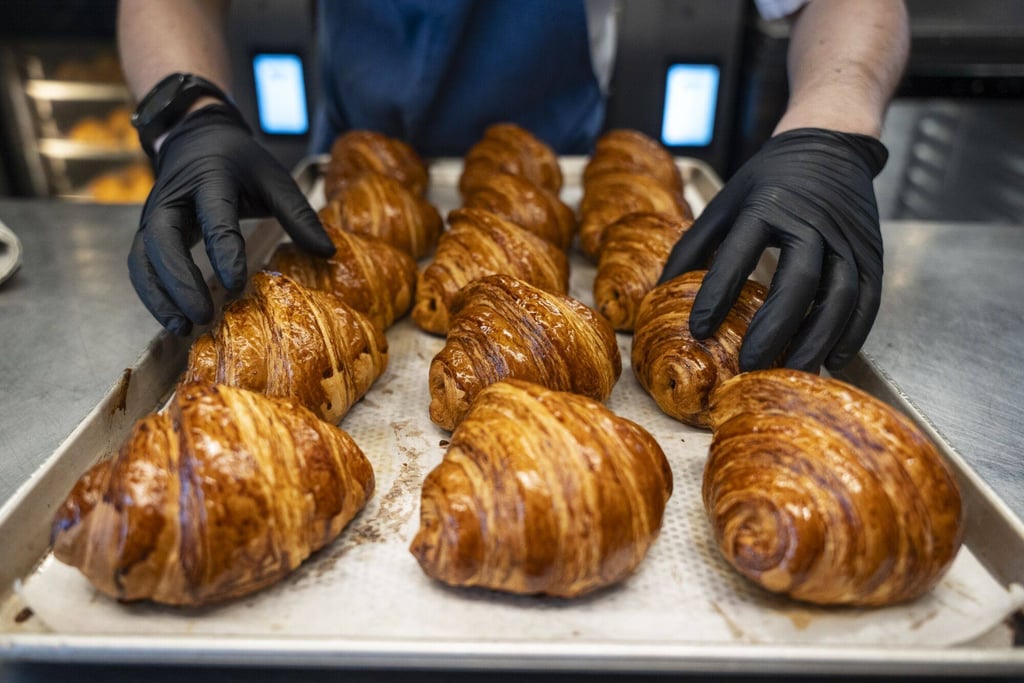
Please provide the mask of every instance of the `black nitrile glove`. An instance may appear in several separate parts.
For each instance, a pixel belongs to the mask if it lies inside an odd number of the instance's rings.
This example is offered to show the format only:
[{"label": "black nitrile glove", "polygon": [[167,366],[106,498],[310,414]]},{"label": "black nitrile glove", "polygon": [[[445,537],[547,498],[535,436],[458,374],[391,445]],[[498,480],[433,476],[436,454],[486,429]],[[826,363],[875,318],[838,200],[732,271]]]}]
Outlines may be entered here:
[{"label": "black nitrile glove", "polygon": [[246,285],[247,273],[244,241],[239,228],[239,219],[273,215],[299,246],[319,255],[328,256],[335,251],[317,216],[287,171],[253,138],[248,127],[232,107],[213,105],[194,111],[167,135],[156,159],[156,182],[145,204],[128,259],[130,279],[143,303],[162,325],[178,335],[189,334],[193,323],[204,324],[211,321],[214,313],[210,293],[198,268],[191,258],[190,247],[202,234],[208,255],[219,280],[230,292],[238,292]]},{"label": "black nitrile glove", "polygon": [[843,367],[861,348],[875,319],[880,304],[882,273],[882,241],[872,180],[883,167],[889,153],[879,141],[868,136],[810,128],[791,130],[774,137],[734,175],[674,247],[660,281],[703,267],[714,253],[713,261],[694,302],[690,320],[691,335],[700,340],[711,335],[726,316],[766,247],[780,247],[779,263],[765,303],[752,320],[740,351],[741,371],[767,367],[785,351],[784,366],[816,372],[823,361],[830,371]]}]

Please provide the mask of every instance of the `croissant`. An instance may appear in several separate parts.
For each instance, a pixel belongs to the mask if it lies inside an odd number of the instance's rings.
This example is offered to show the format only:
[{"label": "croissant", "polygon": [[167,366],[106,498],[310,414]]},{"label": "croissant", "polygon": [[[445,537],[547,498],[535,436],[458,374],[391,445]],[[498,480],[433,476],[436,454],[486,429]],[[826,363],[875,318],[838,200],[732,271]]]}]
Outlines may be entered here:
[{"label": "croissant", "polygon": [[636,569],[660,530],[664,509],[672,490],[672,475],[664,453],[653,437],[640,426],[616,415],[592,399],[515,380],[496,383],[482,391],[467,416],[451,436],[451,442],[441,464],[428,474],[422,488],[420,527],[410,549],[426,574],[449,585],[478,586],[515,593],[575,597],[621,581]]},{"label": "croissant", "polygon": [[325,259],[314,256],[290,243],[281,244],[271,257],[268,268],[288,276],[306,287],[331,293],[356,310],[367,315],[379,328],[385,329],[408,311],[411,306],[417,273],[416,263],[409,254],[379,240],[364,237],[328,226],[324,226],[337,250],[334,255]]},{"label": "croissant", "polygon": [[416,324],[425,331],[441,334],[447,333],[450,318],[449,307],[458,291],[469,282],[491,274],[502,273],[512,275],[542,289],[563,294],[568,291],[568,262],[565,254],[552,244],[491,212],[480,209],[456,209],[449,214],[450,228],[441,239],[434,260],[419,274],[412,316]]},{"label": "croissant", "polygon": [[436,208],[394,179],[377,173],[364,173],[340,190],[334,197],[319,213],[320,219],[325,226],[379,239],[405,251],[418,260],[433,250],[443,229],[443,222]]},{"label": "croissant", "polygon": [[333,143],[328,164],[325,172],[324,191],[328,201],[347,185],[363,174],[369,172],[381,174],[396,180],[418,196],[424,195],[428,184],[429,176],[426,166],[414,150],[403,141],[370,130],[351,130],[339,136]]},{"label": "croissant", "polygon": [[58,560],[78,568],[100,592],[123,601],[148,599],[165,604],[195,606],[241,597],[279,581],[313,552],[335,539],[374,492],[374,476],[371,465],[349,435],[299,406],[227,386],[184,385],[176,394],[165,413],[150,415],[138,421],[116,455],[93,466],[81,478],[56,513],[53,525],[53,551]]},{"label": "croissant", "polygon": [[877,606],[912,600],[930,590],[948,569],[960,546],[963,530],[963,514],[958,486],[931,441],[910,420],[877,399],[843,382],[797,371],[778,369],[741,374],[722,385],[712,397],[711,418],[714,434],[703,478],[702,499],[720,550],[737,571],[768,590],[813,603]]},{"label": "croissant", "polygon": [[468,208],[486,209],[503,217],[564,249],[570,246],[575,234],[576,221],[573,211],[554,194],[524,177],[502,172],[485,175],[465,194],[463,205]]},{"label": "croissant", "polygon": [[593,291],[596,307],[617,331],[632,331],[640,303],[645,295],[656,286],[673,247],[682,235],[692,225],[692,220],[659,213],[632,213],[624,216],[606,228],[596,274],[593,283]]},{"label": "croissant", "polygon": [[305,288],[284,275],[261,272],[252,277],[249,295],[226,306],[222,318],[212,331],[197,338],[193,344],[182,381],[225,384],[296,401],[317,413],[323,419],[335,424],[385,370],[387,363],[387,339],[371,320],[330,294]]},{"label": "croissant", "polygon": [[690,271],[658,286],[643,299],[637,314],[631,356],[633,370],[639,382],[667,415],[691,425],[705,427],[709,425],[708,407],[712,392],[722,382],[739,373],[739,348],[751,319],[763,303],[767,292],[761,284],[749,280],[745,283],[734,306],[712,336],[703,340],[695,340],[689,333],[689,318],[693,302],[706,271]]},{"label": "croissant", "polygon": [[637,212],[662,212],[682,219],[693,220],[693,214],[682,195],[668,188],[650,176],[631,172],[607,172],[597,176],[585,185],[580,207],[580,247],[585,254],[596,258],[601,248],[605,228],[627,214]]},{"label": "croissant", "polygon": [[650,176],[675,194],[682,195],[684,184],[679,168],[667,150],[657,142],[639,131],[626,129],[616,129],[606,133],[597,140],[593,154],[585,166],[583,179],[584,187],[598,176],[610,172],[631,172]]},{"label": "croissant", "polygon": [[484,182],[489,175],[500,172],[523,176],[535,184],[557,195],[561,188],[563,179],[557,156],[551,148],[526,130],[514,124],[503,123],[490,126],[479,141],[472,146],[465,156],[463,170],[458,186],[464,196],[475,187]]},{"label": "croissant", "polygon": [[451,323],[445,346],[432,360],[429,373],[431,419],[442,428],[451,430],[461,421],[475,397],[486,386],[509,377],[529,381],[551,389],[581,394],[602,402],[607,400],[621,372],[621,359],[614,332],[609,324],[594,311],[571,297],[542,291],[508,275],[492,275],[466,285],[459,293],[450,309]]}]

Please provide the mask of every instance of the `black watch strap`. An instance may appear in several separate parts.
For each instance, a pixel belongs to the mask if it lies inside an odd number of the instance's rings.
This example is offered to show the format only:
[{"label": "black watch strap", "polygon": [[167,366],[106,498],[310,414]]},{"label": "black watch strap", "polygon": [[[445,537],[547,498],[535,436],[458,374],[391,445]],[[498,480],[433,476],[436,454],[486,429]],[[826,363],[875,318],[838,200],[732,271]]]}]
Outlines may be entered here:
[{"label": "black watch strap", "polygon": [[165,77],[150,90],[140,101],[131,119],[133,126],[137,129],[143,149],[152,158],[155,154],[153,146],[156,139],[168,131],[183,118],[193,104],[201,97],[213,97],[220,100],[230,107],[237,109],[230,97],[219,87],[205,78],[190,73],[174,73]]}]

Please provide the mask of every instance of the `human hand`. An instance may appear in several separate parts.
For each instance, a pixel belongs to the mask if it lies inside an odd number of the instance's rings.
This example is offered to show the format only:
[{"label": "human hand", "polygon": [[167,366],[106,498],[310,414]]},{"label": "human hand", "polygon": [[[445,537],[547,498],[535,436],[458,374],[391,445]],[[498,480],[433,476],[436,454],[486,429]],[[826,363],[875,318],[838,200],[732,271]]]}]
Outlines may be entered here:
[{"label": "human hand", "polygon": [[740,350],[740,371],[767,367],[785,351],[784,366],[816,372],[823,361],[829,370],[840,369],[857,353],[868,335],[879,308],[882,276],[882,241],[872,180],[884,166],[888,154],[881,142],[868,136],[804,127],[775,136],[734,175],[674,247],[660,280],[664,282],[679,274],[704,267],[713,254],[713,261],[696,297],[690,319],[691,334],[699,340],[711,335],[729,312],[743,284],[767,247],[780,247],[779,262],[765,303],[752,320]]},{"label": "human hand", "polygon": [[235,110],[223,105],[212,105],[193,112],[167,135],[157,156],[155,184],[145,204],[128,259],[130,279],[144,305],[164,327],[179,335],[190,333],[193,323],[204,324],[213,320],[213,301],[200,271],[191,258],[190,246],[202,235],[213,269],[221,283],[231,292],[240,291],[248,280],[244,241],[239,228],[239,219],[273,215],[298,246],[319,255],[329,256],[335,251],[317,216],[289,174],[252,136],[250,130]]}]

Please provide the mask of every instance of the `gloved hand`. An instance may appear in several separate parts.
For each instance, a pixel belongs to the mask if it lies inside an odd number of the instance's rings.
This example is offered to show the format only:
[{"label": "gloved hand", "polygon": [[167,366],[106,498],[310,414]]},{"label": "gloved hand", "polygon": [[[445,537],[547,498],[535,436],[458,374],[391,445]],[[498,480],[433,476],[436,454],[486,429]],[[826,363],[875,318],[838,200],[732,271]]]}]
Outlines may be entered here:
[{"label": "gloved hand", "polygon": [[868,335],[879,308],[882,276],[882,241],[872,181],[886,163],[888,152],[878,140],[867,136],[812,128],[790,130],[774,137],[736,173],[674,247],[660,280],[664,282],[679,274],[704,267],[714,253],[714,259],[696,297],[690,317],[690,333],[699,340],[710,336],[729,312],[746,278],[753,271],[765,247],[780,247],[778,267],[764,305],[753,318],[740,351],[741,371],[766,367],[785,352],[784,366],[816,372],[824,360],[828,370],[840,369],[857,353]]},{"label": "gloved hand", "polygon": [[315,214],[287,171],[253,138],[248,127],[233,108],[213,104],[191,113],[167,135],[156,159],[156,182],[145,204],[128,259],[130,279],[143,303],[162,325],[178,335],[189,334],[193,323],[210,323],[214,313],[210,293],[199,270],[190,255],[190,247],[202,234],[212,266],[221,283],[231,292],[238,292],[246,285],[247,273],[244,241],[239,228],[239,218],[274,215],[298,246],[318,255],[333,255],[334,247]]}]

